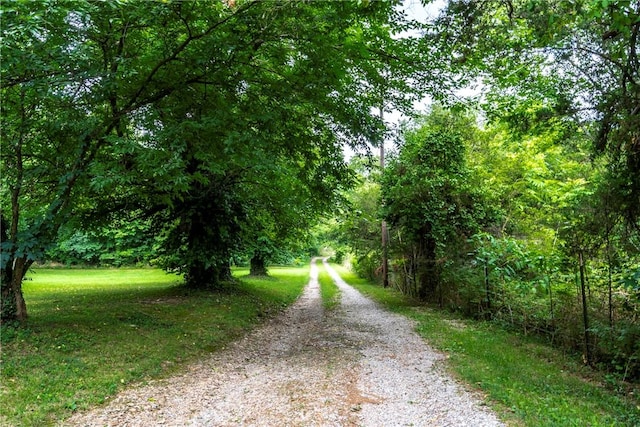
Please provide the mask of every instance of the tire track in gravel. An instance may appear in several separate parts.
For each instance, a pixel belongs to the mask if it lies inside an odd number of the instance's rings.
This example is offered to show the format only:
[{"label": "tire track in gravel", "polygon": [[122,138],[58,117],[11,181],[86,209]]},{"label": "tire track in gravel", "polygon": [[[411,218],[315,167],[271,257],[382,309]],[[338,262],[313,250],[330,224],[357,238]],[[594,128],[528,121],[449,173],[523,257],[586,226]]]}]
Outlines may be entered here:
[{"label": "tire track in gravel", "polygon": [[197,364],[190,366],[184,374],[123,391],[106,406],[76,415],[63,424],[78,426],[354,426],[497,426],[502,424],[480,402],[444,373],[437,362],[444,357],[429,348],[413,331],[413,325],[405,318],[386,312],[344,282],[325,262],[325,266],[341,290],[341,305],[325,313],[320,296],[316,259],[311,262],[310,280],[299,299],[284,312],[224,350]]}]

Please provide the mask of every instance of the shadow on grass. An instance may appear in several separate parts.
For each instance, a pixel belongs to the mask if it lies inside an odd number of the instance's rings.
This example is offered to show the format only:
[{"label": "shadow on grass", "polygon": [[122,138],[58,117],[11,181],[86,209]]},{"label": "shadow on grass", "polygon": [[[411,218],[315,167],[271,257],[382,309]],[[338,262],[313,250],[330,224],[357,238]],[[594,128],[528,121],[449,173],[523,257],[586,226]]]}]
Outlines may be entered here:
[{"label": "shadow on grass", "polygon": [[306,272],[300,270],[264,281],[247,277],[212,290],[191,289],[179,283],[175,277],[151,270],[105,271],[106,281],[100,270],[78,270],[39,271],[25,287],[25,296],[31,315],[23,326],[3,325],[0,334],[2,349],[0,364],[2,385],[6,384],[0,404],[0,424],[28,426],[55,425],[75,411],[102,403],[127,384],[167,376],[183,368],[185,364],[224,347],[228,343],[242,335],[262,318],[278,311],[297,297],[306,282]]}]

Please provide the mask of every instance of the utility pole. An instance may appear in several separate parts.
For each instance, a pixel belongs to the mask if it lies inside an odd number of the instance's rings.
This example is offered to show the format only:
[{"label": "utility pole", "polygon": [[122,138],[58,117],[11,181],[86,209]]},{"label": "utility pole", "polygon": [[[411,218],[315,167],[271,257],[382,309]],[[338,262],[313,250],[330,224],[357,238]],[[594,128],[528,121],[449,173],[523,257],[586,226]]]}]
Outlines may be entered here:
[{"label": "utility pole", "polygon": [[[388,233],[386,221],[382,219],[381,227],[382,241],[382,263],[383,285],[385,288],[389,286],[388,269]],[[383,133],[380,143],[380,165],[381,173],[384,173],[385,163],[384,136],[384,133]],[[383,115],[384,109],[384,104],[382,101],[380,108],[380,119],[384,124],[384,119]]]}]

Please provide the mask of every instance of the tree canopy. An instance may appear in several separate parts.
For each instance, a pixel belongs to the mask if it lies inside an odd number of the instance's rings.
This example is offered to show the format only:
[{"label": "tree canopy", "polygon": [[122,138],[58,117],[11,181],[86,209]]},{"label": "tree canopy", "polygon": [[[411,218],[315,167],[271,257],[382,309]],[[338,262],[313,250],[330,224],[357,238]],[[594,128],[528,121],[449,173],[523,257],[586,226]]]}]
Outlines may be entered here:
[{"label": "tree canopy", "polygon": [[[640,24],[640,3],[636,1],[610,1],[492,0],[472,2],[451,0],[434,24],[434,39],[455,61],[457,71],[464,75],[472,75],[486,85],[485,105],[490,117],[510,118],[511,122],[520,127],[546,123],[550,117],[588,127],[594,154],[605,157],[609,167],[609,179],[616,194],[617,210],[625,213],[627,220],[637,225],[640,202],[640,107],[640,64],[637,47]],[[535,115],[526,114],[532,103],[538,106]]]},{"label": "tree canopy", "polygon": [[2,319],[27,316],[21,293],[21,281],[31,264],[42,256],[62,225],[80,219],[87,227],[116,213],[132,212],[155,221],[155,231],[166,235],[164,252],[168,267],[186,273],[188,283],[206,287],[225,277],[232,252],[240,248],[253,227],[261,228],[259,215],[279,215],[275,204],[290,205],[273,199],[273,190],[262,190],[277,183],[299,191],[287,215],[300,218],[333,202],[338,189],[351,179],[342,159],[342,145],[362,146],[378,138],[384,127],[370,109],[380,104],[382,93],[398,108],[406,109],[417,94],[408,82],[414,72],[429,70],[412,40],[393,36],[412,24],[394,8],[394,2],[269,2],[249,1],[93,2],[60,1],[44,2],[11,2],[2,5],[2,234]]}]

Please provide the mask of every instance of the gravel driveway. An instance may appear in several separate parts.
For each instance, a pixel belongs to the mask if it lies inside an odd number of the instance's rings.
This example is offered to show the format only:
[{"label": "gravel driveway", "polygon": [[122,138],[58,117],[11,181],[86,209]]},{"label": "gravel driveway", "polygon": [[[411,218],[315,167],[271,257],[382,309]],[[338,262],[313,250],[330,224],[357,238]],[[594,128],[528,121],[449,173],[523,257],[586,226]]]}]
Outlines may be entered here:
[{"label": "gravel driveway", "polygon": [[283,313],[228,348],[191,367],[182,375],[124,391],[118,395],[106,406],[73,416],[64,425],[93,426],[390,426],[497,426],[502,425],[482,402],[449,377],[439,363],[444,357],[427,346],[413,330],[413,324],[405,318],[385,311],[347,284],[325,263],[341,291],[341,305],[327,313],[323,308],[317,278],[318,272],[315,260],[311,264],[311,279],[299,300]]}]

